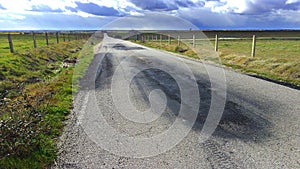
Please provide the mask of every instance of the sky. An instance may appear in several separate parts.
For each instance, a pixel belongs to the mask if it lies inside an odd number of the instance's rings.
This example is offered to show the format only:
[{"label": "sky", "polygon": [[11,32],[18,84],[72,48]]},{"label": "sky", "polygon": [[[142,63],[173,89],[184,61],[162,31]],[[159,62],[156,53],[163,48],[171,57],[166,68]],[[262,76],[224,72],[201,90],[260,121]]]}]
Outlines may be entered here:
[{"label": "sky", "polygon": [[92,30],[115,29],[156,29],[189,29],[212,30],[255,29],[300,29],[300,0],[0,0],[0,30]]}]

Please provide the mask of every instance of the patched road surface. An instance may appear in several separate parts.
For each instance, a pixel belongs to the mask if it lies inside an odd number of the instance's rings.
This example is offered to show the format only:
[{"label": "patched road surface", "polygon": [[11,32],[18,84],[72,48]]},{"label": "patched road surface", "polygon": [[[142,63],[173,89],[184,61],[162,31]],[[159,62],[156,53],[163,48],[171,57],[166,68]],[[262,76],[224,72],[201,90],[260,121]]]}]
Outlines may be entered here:
[{"label": "patched road surface", "polygon": [[[219,67],[183,58],[169,53],[148,48],[125,41],[114,39],[106,36],[103,41],[88,72],[82,88],[76,96],[74,103],[75,107],[67,123],[59,144],[59,156],[52,168],[282,168],[300,168],[300,91],[238,73],[227,69],[223,70]],[[188,131],[187,135],[174,146],[164,152],[162,145],[168,146],[174,143],[172,139],[158,144],[153,140],[157,147],[149,150],[154,145],[144,145],[144,147],[135,147],[141,145],[129,144],[122,147],[115,138],[110,141],[102,135],[110,129],[93,124],[102,123],[103,118],[116,133],[121,133],[133,138],[152,138],[170,129],[176,120],[183,124],[174,135]],[[164,111],[155,119],[146,123],[137,123],[123,116],[115,104],[119,103],[113,97],[124,97],[123,93],[113,95],[112,82],[123,85],[129,84],[128,97],[134,108],[141,111],[146,111],[151,107],[149,95],[153,94],[155,104],[166,101]],[[199,141],[199,136],[210,109],[213,91],[218,98],[226,100],[224,112],[220,121],[212,136],[204,142]],[[192,86],[186,85],[180,86],[170,74],[158,68],[163,68],[177,76],[183,81],[194,80],[198,90],[199,98],[188,98],[184,101],[181,97],[181,87],[193,96]],[[188,105],[199,99],[197,117],[194,123],[188,115],[178,115],[182,104]],[[209,77],[207,70],[225,73],[226,81],[226,95],[218,95],[218,86],[224,86],[224,80],[219,80],[218,76]],[[126,81],[126,73],[134,69],[148,68],[138,73],[130,82]],[[136,158],[132,150],[142,157],[146,154],[162,151],[162,154],[140,158]],[[190,77],[183,65],[187,65],[195,77]],[[120,152],[129,154],[125,156],[116,153],[121,146]],[[213,88],[208,78],[214,79],[215,84]],[[154,112],[152,117],[156,117]],[[115,71],[119,69],[124,71]]]}]

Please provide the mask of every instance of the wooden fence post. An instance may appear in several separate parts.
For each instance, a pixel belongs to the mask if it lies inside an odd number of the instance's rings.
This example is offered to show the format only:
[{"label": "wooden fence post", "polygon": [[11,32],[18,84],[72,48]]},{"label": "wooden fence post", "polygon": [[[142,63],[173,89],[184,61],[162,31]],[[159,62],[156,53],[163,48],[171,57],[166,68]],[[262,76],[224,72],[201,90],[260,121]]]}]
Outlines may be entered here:
[{"label": "wooden fence post", "polygon": [[160,45],[162,45],[162,34],[160,34]]},{"label": "wooden fence post", "polygon": [[49,43],[48,38],[48,33],[46,32],[45,34],[46,44],[48,47]]},{"label": "wooden fence post", "polygon": [[168,43],[171,44],[171,38],[169,34],[168,37]]},{"label": "wooden fence post", "polygon": [[141,36],[141,42],[144,43],[145,39],[144,40],[144,36]]},{"label": "wooden fence post", "polygon": [[8,40],[11,54],[12,53],[14,53],[14,51],[12,39],[10,33],[8,35]]},{"label": "wooden fence post", "polygon": [[218,52],[219,45],[219,41],[218,34],[216,34],[215,39],[215,51]]},{"label": "wooden fence post", "polygon": [[196,45],[195,42],[195,34],[193,34],[193,47],[194,49]]},{"label": "wooden fence post", "polygon": [[32,34],[33,38],[33,42],[34,48],[37,48],[36,39],[35,33],[33,32]]},{"label": "wooden fence post", "polygon": [[251,56],[254,57],[256,52],[256,35],[253,35],[252,49],[252,51]]},{"label": "wooden fence post", "polygon": [[180,35],[178,35],[178,46],[180,46]]},{"label": "wooden fence post", "polygon": [[59,35],[57,31],[56,33],[56,39],[58,45],[59,43]]}]

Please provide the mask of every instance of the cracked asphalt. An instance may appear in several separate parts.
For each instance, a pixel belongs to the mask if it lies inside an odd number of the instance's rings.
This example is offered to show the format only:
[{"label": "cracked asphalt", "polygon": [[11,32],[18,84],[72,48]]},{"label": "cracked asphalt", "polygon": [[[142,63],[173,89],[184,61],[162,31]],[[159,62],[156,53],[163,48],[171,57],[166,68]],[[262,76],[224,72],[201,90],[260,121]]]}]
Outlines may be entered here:
[{"label": "cracked asphalt", "polygon": [[[59,150],[59,156],[51,168],[300,168],[300,131],[299,127],[300,113],[300,91],[252,77],[210,64],[185,58],[166,52],[148,48],[126,41],[114,39],[106,36],[98,50],[85,78],[82,82],[82,87],[75,97],[74,104],[74,109],[66,122],[66,126],[58,144]],[[221,119],[212,135],[204,142],[199,141],[199,136],[206,120],[211,106],[214,91],[218,99],[225,99],[224,111]],[[172,137],[161,140],[154,146],[146,144],[127,144],[126,139],[122,141],[122,136],[105,134],[111,128],[105,128],[102,119],[117,133],[121,133],[131,138],[152,138],[169,130],[177,120],[180,125]],[[146,123],[137,123],[123,116],[116,105],[120,103],[113,98],[122,97],[128,93],[128,99],[136,110],[143,111],[153,108],[153,112],[146,112],[143,117],[150,117],[155,119]],[[226,95],[219,94],[224,82],[221,76],[209,77],[208,71],[223,72],[226,79]],[[177,79],[187,82],[195,80],[199,98],[193,98],[194,94],[191,83],[183,84],[178,84]],[[181,115],[180,110],[186,105],[188,113],[197,107],[197,115],[195,119],[187,113]],[[113,93],[112,86],[114,81],[121,90],[123,85],[129,85],[128,91],[119,91]],[[134,68],[141,70],[130,81],[126,81],[127,72],[131,72]],[[183,65],[187,65],[194,77],[187,73]],[[186,93],[181,90],[187,90],[186,94],[192,96],[188,98],[180,97]],[[216,84],[213,87],[209,81],[213,79]],[[186,136],[176,142],[186,131]],[[159,115],[154,112],[164,110]],[[123,111],[131,110],[125,106]],[[120,66],[122,71],[117,71]],[[120,137],[119,139],[109,137]],[[179,79],[174,78],[175,74]],[[161,152],[153,156],[156,152]]]}]

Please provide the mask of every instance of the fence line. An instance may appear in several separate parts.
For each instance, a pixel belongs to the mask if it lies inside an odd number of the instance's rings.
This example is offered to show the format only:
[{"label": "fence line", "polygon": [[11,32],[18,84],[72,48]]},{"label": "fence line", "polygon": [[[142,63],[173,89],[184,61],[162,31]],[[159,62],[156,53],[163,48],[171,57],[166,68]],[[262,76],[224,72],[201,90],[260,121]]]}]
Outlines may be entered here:
[{"label": "fence line", "polygon": [[[12,33],[4,33],[1,35],[0,33],[0,36],[7,34],[7,41],[6,43],[8,43],[7,48],[8,49],[9,47],[9,52],[12,53],[16,52],[15,51],[15,48],[14,43],[18,43],[15,41],[24,41],[24,43],[31,41],[29,40],[31,39],[33,46],[33,48],[37,48],[38,46],[39,45],[44,46],[46,45],[47,46],[54,43],[59,44],[61,40],[62,41],[64,42],[74,40],[88,39],[88,37],[92,34],[86,33],[75,33],[69,32],[71,33],[55,32],[49,32],[39,33],[34,32],[30,33],[20,33],[16,34]],[[24,39],[19,40],[18,36],[20,36],[22,38],[23,35]],[[44,41],[44,43],[41,42],[41,38],[43,37]],[[4,43],[6,42],[0,42],[0,43]],[[50,42],[51,39],[51,44]]]},{"label": "fence line", "polygon": [[[190,36],[192,37],[188,38],[184,37],[186,38],[181,37],[179,32],[179,34],[175,35],[171,36],[170,34],[155,34],[155,39],[153,34],[151,35],[147,34],[140,34],[140,36],[136,36],[138,38],[134,40],[140,40],[140,41],[144,43],[146,41],[154,41],[159,42],[161,46],[163,41],[164,42],[165,42],[169,45],[171,45],[173,41],[177,42],[177,46],[181,46],[179,45],[184,41],[190,41],[189,44],[193,47],[191,48],[196,48],[197,44],[196,41],[201,41],[201,40],[205,41],[209,40],[210,42],[214,41],[214,49],[217,53],[219,50],[219,45],[220,41],[233,40],[247,40],[252,41],[251,50],[251,54],[249,48],[249,56],[254,57],[255,57],[256,53],[257,44],[257,40],[300,40],[300,37],[258,37],[257,35],[253,35],[250,39],[250,37],[237,38],[239,37],[230,38],[232,37],[219,37],[221,36],[217,34],[216,33],[215,38],[208,38],[208,39],[204,37],[199,39],[196,38],[196,34],[191,34]],[[152,40],[150,37],[152,36]]]}]

